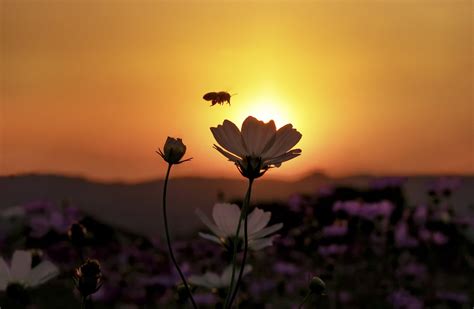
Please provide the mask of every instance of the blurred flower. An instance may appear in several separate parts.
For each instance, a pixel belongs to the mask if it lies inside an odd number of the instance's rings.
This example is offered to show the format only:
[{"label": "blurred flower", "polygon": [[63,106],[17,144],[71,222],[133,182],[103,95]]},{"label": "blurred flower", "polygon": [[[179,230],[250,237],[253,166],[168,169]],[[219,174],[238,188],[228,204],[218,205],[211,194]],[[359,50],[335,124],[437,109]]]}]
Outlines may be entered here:
[{"label": "blurred flower", "polygon": [[400,266],[397,270],[396,272],[398,276],[409,276],[413,278],[420,279],[424,278],[427,272],[427,269],[425,265],[415,262],[407,262],[409,263],[401,264]]},{"label": "blurred flower", "polygon": [[236,125],[228,120],[224,120],[223,124],[210,129],[220,147],[214,144],[215,149],[235,164],[243,176],[252,179],[260,177],[271,167],[280,167],[282,163],[301,155],[301,149],[291,149],[298,143],[302,136],[290,123],[277,130],[273,120],[267,123],[262,122],[249,115],[243,122],[241,132]]},{"label": "blurred flower", "polygon": [[323,236],[329,237],[333,237],[342,236],[346,235],[348,231],[347,223],[346,221],[342,221],[340,222],[336,222],[336,223],[329,226],[325,226],[322,231]]},{"label": "blurred flower", "polygon": [[423,224],[426,222],[428,215],[428,207],[427,207],[424,205],[416,207],[416,208],[414,212],[413,218],[416,223],[419,224]]},{"label": "blurred flower", "polygon": [[281,261],[277,261],[273,266],[273,270],[277,273],[279,273],[285,275],[293,275],[301,271],[300,270],[295,264]]},{"label": "blurred flower", "polygon": [[448,301],[461,304],[467,303],[469,302],[469,298],[467,294],[462,292],[446,291],[440,291],[436,292],[436,297],[441,300]]},{"label": "blurred flower", "polygon": [[163,153],[160,148],[157,152],[164,160],[170,164],[179,164],[191,160],[192,158],[181,160],[184,155],[186,151],[186,147],[183,143],[181,138],[176,138],[168,137],[163,148]]},{"label": "blurred flower", "polygon": [[20,206],[13,206],[2,210],[1,212],[0,210],[0,217],[2,217],[6,219],[11,219],[20,218],[24,217],[26,213],[24,208]]},{"label": "blurred flower", "polygon": [[[215,235],[199,233],[200,236],[206,239],[213,241],[226,247],[231,248],[230,244],[233,240],[240,216],[241,211],[237,205],[225,203],[217,203],[214,205],[212,215],[215,223],[211,222],[200,210],[195,210],[201,220]],[[273,244],[273,237],[266,237],[282,228],[284,224],[280,223],[266,227],[270,220],[271,216],[271,212],[266,212],[256,207],[248,216],[248,246],[253,250],[259,250]],[[244,231],[240,230],[239,237],[243,238]]]},{"label": "blurred flower", "polygon": [[413,237],[409,234],[408,226],[405,222],[401,222],[396,226],[395,231],[395,242],[397,247],[409,247],[407,248],[419,246],[418,245],[419,243],[417,239]]},{"label": "blurred flower", "polygon": [[323,256],[338,255],[344,254],[347,250],[348,249],[347,245],[346,245],[330,244],[332,245],[324,246],[319,246],[318,251],[319,254]]},{"label": "blurred flower", "polygon": [[[189,282],[195,285],[205,287],[210,289],[227,287],[230,282],[231,277],[232,273],[232,264],[225,269],[221,275],[213,272],[207,272],[201,276],[189,276]],[[244,267],[243,274],[244,276],[253,270],[251,265],[247,265]],[[236,270],[239,272],[239,269]]]},{"label": "blurred flower", "polygon": [[361,207],[361,203],[358,201],[337,201],[333,206],[333,211],[335,212],[339,211],[343,211],[352,216],[355,216],[359,214],[359,211]]},{"label": "blurred flower", "polygon": [[461,186],[462,183],[460,178],[454,177],[441,177],[433,181],[429,187],[429,191],[434,194],[449,196],[457,189]]},{"label": "blurred flower", "polygon": [[412,295],[408,292],[403,290],[398,290],[400,291],[396,291],[389,295],[388,299],[390,303],[394,306],[395,309],[419,309],[423,308],[423,304],[421,300]]},{"label": "blurred flower", "polygon": [[97,260],[92,260],[88,259],[85,263],[75,270],[73,278],[77,289],[83,297],[86,297],[97,292],[100,288],[102,284],[102,274],[100,264]]},{"label": "blurred flower", "polygon": [[16,250],[13,255],[10,268],[7,264],[4,259],[0,257],[0,291],[6,291],[9,285],[13,284],[16,285],[20,285],[26,288],[35,287],[44,283],[58,275],[59,271],[55,265],[48,261],[44,261],[40,263],[35,267],[32,268],[32,255],[30,251]]},{"label": "blurred flower", "polygon": [[88,236],[88,234],[87,230],[82,224],[78,223],[74,223],[69,227],[68,232],[68,237],[71,242],[74,246],[81,247],[85,244]]}]

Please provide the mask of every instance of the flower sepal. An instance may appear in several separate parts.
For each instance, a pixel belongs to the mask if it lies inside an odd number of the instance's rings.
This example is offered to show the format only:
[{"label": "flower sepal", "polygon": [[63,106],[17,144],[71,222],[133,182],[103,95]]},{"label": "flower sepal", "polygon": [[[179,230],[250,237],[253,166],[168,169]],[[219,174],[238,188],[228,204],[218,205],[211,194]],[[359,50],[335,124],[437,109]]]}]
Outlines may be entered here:
[{"label": "flower sepal", "polygon": [[189,161],[193,158],[184,159],[186,160],[181,160],[184,155],[186,151],[186,147],[183,142],[181,138],[176,138],[168,137],[163,148],[163,152],[160,148],[157,152],[164,160],[170,164],[180,164],[187,161]]}]

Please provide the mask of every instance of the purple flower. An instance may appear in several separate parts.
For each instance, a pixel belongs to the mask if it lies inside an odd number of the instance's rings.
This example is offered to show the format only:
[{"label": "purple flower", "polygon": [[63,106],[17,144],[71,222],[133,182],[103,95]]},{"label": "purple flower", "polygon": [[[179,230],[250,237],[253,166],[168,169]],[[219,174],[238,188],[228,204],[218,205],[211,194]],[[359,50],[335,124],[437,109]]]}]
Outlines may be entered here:
[{"label": "purple flower", "polygon": [[415,247],[419,244],[418,240],[410,235],[408,230],[408,226],[405,222],[401,222],[396,226],[395,233],[395,242],[397,247]]},{"label": "purple flower", "polygon": [[439,291],[435,294],[437,298],[445,301],[449,301],[461,304],[466,303],[468,303],[469,299],[468,295],[466,293],[449,291]]},{"label": "purple flower", "polygon": [[300,270],[295,264],[294,266],[294,264],[281,261],[280,262],[276,262],[273,267],[274,271],[281,274],[286,275],[293,275],[301,271]]},{"label": "purple flower", "polygon": [[425,265],[415,262],[410,262],[406,264],[402,264],[398,269],[397,272],[398,276],[410,276],[415,278],[420,279],[424,278],[427,272],[427,269]]},{"label": "purple flower", "polygon": [[291,195],[288,201],[288,205],[291,211],[298,212],[300,212],[302,209],[304,200],[302,196],[298,194],[294,194],[292,195]]},{"label": "purple flower", "polygon": [[449,239],[447,239],[449,238],[442,233],[440,232],[433,232],[432,235],[432,239],[433,243],[439,245],[443,245],[447,243]]},{"label": "purple flower", "polygon": [[358,201],[337,201],[333,206],[333,210],[334,212],[339,211],[343,211],[352,216],[355,216],[359,214],[359,211],[361,207],[361,203]]},{"label": "purple flower", "polygon": [[347,234],[348,230],[347,224],[332,224],[334,225],[327,226],[323,228],[322,232],[323,236],[330,237],[332,237],[343,236]]},{"label": "purple flower", "polygon": [[414,213],[413,218],[416,223],[421,224],[425,223],[428,216],[428,207],[427,207],[424,205],[423,205],[416,208]]},{"label": "purple flower", "polygon": [[421,300],[412,295],[408,292],[403,290],[398,290],[400,291],[396,291],[389,295],[388,299],[390,303],[394,306],[395,309],[419,309],[423,308],[423,304]]},{"label": "purple flower", "polygon": [[197,294],[194,294],[193,297],[196,303],[200,305],[206,305],[210,306],[214,305],[217,301],[218,299],[215,294],[211,293],[201,293]]},{"label": "purple flower", "polygon": [[320,246],[318,249],[318,253],[323,256],[338,255],[344,254],[347,250],[347,245],[330,244],[332,245],[324,246]]}]

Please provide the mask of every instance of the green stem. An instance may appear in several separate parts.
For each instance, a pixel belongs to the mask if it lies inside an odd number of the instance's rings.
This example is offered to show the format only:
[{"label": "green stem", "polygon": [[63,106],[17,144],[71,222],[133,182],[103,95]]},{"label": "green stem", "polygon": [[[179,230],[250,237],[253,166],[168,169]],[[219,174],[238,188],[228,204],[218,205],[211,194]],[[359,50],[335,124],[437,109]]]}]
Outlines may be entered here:
[{"label": "green stem", "polygon": [[310,297],[312,294],[311,290],[310,292],[309,290],[308,292],[301,303],[300,304],[298,308],[301,309],[302,309],[304,305]]},{"label": "green stem", "polygon": [[[248,248],[248,231],[247,226],[248,208],[250,203],[250,199],[253,181],[253,179],[249,177],[249,183],[248,188],[243,204],[236,232],[234,239],[234,250],[232,260],[233,267],[232,268],[232,273],[228,291],[224,306],[224,308],[231,308],[232,304],[237,293],[238,289],[243,273],[245,265]],[[234,290],[234,283],[236,267],[236,260],[239,242],[239,238],[241,223],[244,220],[244,247],[242,263],[239,272],[235,286]]]},{"label": "green stem", "polygon": [[87,300],[87,297],[85,296],[82,297],[81,309],[86,309],[87,305],[86,307]]},{"label": "green stem", "polygon": [[174,256],[172,248],[168,225],[167,215],[166,200],[167,188],[169,176],[172,165],[173,164],[169,164],[164,182],[163,197],[163,216],[166,236],[169,253],[171,259],[175,267],[179,274],[187,292],[191,301],[193,308],[198,308],[194,300],[191,292],[187,282]]}]

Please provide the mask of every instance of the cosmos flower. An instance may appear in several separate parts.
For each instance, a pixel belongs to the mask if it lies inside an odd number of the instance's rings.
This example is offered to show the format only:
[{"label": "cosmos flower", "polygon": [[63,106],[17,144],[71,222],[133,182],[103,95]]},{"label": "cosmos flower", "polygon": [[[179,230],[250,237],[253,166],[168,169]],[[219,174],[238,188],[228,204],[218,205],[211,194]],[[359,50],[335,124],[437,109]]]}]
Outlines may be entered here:
[{"label": "cosmos flower", "polygon": [[280,167],[282,163],[301,155],[301,149],[291,149],[298,143],[302,136],[290,123],[277,130],[274,121],[265,123],[249,115],[242,124],[242,128],[240,131],[235,124],[228,120],[224,120],[223,124],[211,128],[212,133],[217,142],[220,146],[214,145],[215,149],[231,161],[235,163],[241,174],[245,177],[253,179],[260,177],[271,167]]},{"label": "cosmos flower", "polygon": [[[232,264],[225,269],[221,275],[213,272],[207,272],[201,276],[189,276],[189,282],[194,285],[199,286],[205,287],[210,289],[219,288],[224,288],[229,285],[232,273]],[[243,275],[245,275],[252,271],[252,266],[247,264],[244,268]]]},{"label": "cosmos flower", "polygon": [[[234,246],[231,245],[235,235],[241,211],[237,205],[225,203],[216,203],[213,208],[212,215],[215,223],[211,222],[199,209],[195,211],[203,223],[212,231],[214,235],[203,233],[199,233],[200,236],[207,239],[223,245],[227,248],[231,248]],[[248,245],[251,250],[259,250],[268,246],[271,246],[273,242],[273,238],[267,236],[277,231],[283,227],[283,222],[266,227],[271,217],[271,213],[255,208],[248,216]],[[242,239],[244,232],[242,229],[239,234]]]},{"label": "cosmos flower", "polygon": [[55,265],[48,261],[44,261],[33,268],[31,267],[32,263],[32,254],[28,251],[16,250],[13,255],[10,267],[7,264],[4,259],[0,257],[0,291],[6,291],[9,285],[20,285],[26,288],[30,288],[38,286],[53,278],[59,274],[59,270]]}]

